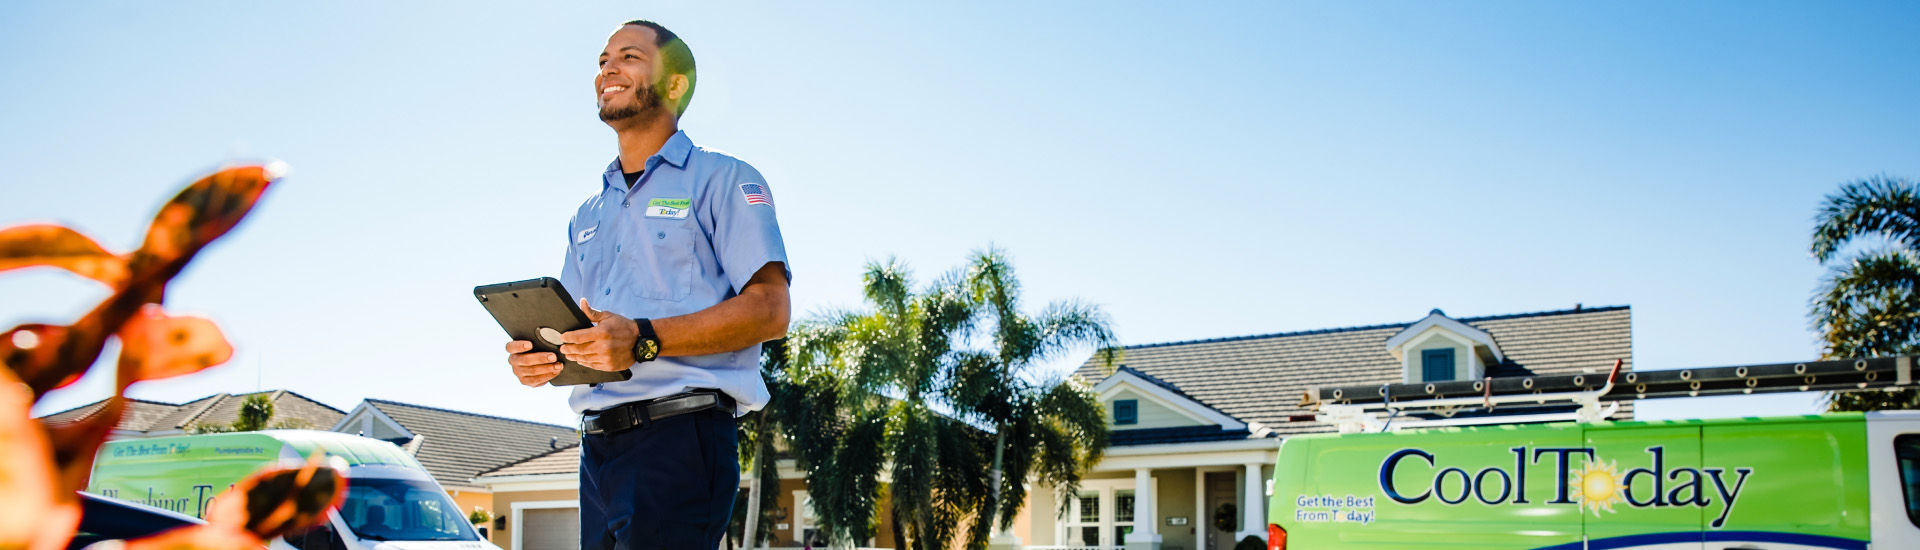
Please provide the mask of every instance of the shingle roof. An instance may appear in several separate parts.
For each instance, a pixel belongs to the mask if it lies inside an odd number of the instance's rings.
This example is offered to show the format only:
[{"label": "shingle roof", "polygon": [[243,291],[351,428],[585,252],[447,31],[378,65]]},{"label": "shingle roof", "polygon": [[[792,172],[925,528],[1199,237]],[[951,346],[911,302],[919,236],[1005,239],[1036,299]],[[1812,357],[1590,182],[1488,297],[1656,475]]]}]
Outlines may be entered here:
[{"label": "shingle roof", "polygon": [[365,402],[415,434],[423,437],[415,456],[444,488],[482,489],[470,480],[483,472],[554,451],[553,441],[562,447],[579,444],[579,438],[575,428],[368,398]]},{"label": "shingle roof", "polygon": [[480,474],[485,477],[552,474],[575,474],[578,470],[581,448],[576,444],[533,457]]},{"label": "shingle roof", "polygon": [[[1313,413],[1297,404],[1309,387],[1394,383],[1402,380],[1402,364],[1387,351],[1386,340],[1414,323],[1403,323],[1126,346],[1122,362],[1124,366],[1179,388],[1186,396],[1241,420],[1259,423],[1281,434],[1333,431],[1330,424],[1310,421],[1292,422],[1289,417]],[[1630,316],[1628,305],[1465,318],[1456,319],[1491,334],[1507,361],[1489,367],[1489,376],[1507,376],[1606,372],[1616,358],[1624,360],[1623,371],[1632,370]],[[1106,378],[1097,356],[1076,369],[1074,375],[1091,382]],[[1631,402],[1623,402],[1617,418],[1632,418]]]},{"label": "shingle roof", "polygon": [[[121,430],[139,432],[156,432],[188,429],[199,424],[227,425],[237,420],[239,407],[249,395],[266,394],[274,405],[273,424],[287,424],[314,429],[326,429],[345,417],[345,412],[291,391],[272,390],[245,394],[216,394],[185,403],[178,404],[132,399],[116,428]],[[43,417],[52,422],[70,422],[85,419],[99,412],[106,403],[105,399]]]}]

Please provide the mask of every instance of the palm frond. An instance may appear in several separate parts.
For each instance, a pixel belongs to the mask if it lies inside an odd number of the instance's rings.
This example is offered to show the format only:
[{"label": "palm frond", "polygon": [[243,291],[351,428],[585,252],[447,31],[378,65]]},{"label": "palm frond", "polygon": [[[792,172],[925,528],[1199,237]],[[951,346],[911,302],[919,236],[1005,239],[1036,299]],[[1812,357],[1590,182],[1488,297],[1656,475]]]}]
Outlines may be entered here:
[{"label": "palm frond", "polygon": [[1875,235],[1886,237],[1904,248],[1920,248],[1920,192],[1915,189],[1915,182],[1902,178],[1877,176],[1844,184],[1836,193],[1828,195],[1817,213],[1811,248],[1812,255],[1822,263],[1829,261],[1846,244],[1860,237]]},{"label": "palm frond", "polygon": [[1824,338],[1828,357],[1837,358],[1911,353],[1920,349],[1920,254],[1907,248],[1863,252],[1844,266],[1837,266],[1822,282],[1810,307],[1816,329]]}]

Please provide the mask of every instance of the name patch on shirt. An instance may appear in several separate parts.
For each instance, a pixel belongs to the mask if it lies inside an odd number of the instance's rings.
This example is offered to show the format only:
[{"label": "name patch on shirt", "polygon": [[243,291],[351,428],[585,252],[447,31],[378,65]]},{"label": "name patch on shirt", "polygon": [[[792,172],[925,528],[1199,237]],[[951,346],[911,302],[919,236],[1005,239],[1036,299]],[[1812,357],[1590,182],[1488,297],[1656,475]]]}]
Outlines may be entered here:
[{"label": "name patch on shirt", "polygon": [[675,199],[657,198],[650,200],[644,214],[646,218],[685,219],[690,211],[691,199]]}]

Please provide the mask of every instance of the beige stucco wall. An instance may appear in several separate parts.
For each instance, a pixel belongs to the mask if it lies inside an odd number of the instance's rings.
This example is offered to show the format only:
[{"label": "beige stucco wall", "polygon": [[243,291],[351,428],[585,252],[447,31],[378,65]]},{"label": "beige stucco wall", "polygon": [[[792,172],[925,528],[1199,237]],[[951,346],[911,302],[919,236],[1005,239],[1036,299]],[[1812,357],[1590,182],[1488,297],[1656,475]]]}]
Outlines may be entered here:
[{"label": "beige stucco wall", "polygon": [[[495,516],[500,515],[494,510],[492,493],[470,490],[448,490],[449,494],[455,503],[458,510],[462,516],[468,516],[477,506]],[[487,527],[491,528],[489,523]]]},{"label": "beige stucco wall", "polygon": [[491,509],[497,511],[496,516],[509,518],[504,528],[491,530],[488,540],[506,550],[519,550],[510,547],[512,530],[518,528],[511,520],[512,504],[516,502],[578,500],[578,490],[549,490],[547,491],[497,492],[493,494]]}]

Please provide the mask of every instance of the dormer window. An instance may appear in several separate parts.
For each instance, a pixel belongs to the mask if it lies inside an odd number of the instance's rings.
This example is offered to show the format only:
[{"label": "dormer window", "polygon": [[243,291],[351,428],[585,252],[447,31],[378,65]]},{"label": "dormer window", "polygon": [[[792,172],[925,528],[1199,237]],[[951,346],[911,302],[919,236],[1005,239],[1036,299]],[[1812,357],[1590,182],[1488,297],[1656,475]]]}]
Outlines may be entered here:
[{"label": "dormer window", "polygon": [[1426,317],[1386,340],[1388,351],[1403,363],[1403,382],[1416,383],[1478,379],[1485,376],[1489,365],[1499,365],[1505,358],[1489,333],[1449,317],[1436,308]]},{"label": "dormer window", "polygon": [[1137,424],[1138,420],[1138,405],[1137,400],[1129,399],[1125,400],[1113,400],[1113,408],[1114,424],[1119,425],[1128,425]]},{"label": "dormer window", "polygon": [[1422,382],[1449,381],[1456,380],[1455,373],[1454,348],[1448,347],[1436,349],[1424,349],[1421,353],[1421,362]]}]

